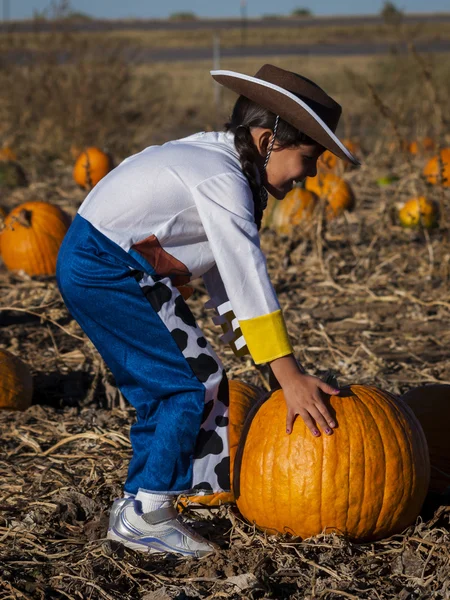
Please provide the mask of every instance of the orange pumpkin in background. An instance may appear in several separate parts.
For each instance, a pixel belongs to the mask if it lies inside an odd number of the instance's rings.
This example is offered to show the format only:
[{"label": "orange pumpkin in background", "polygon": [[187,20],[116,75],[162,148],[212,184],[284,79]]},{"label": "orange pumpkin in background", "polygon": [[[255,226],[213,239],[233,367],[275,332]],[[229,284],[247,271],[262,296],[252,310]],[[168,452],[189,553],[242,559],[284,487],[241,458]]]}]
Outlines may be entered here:
[{"label": "orange pumpkin in background", "polygon": [[5,146],[1,148],[0,149],[0,161],[17,161],[17,157],[16,153],[9,147]]},{"label": "orange pumpkin in background", "polygon": [[[319,158],[317,162],[317,167],[318,171],[335,172],[342,172],[348,170],[351,166],[351,164],[339,158],[329,150],[325,150]],[[357,155],[360,149],[357,144],[348,139],[343,139],[342,143],[353,155]]]},{"label": "orange pumpkin in background", "polygon": [[412,228],[416,228],[422,225],[423,227],[428,229],[433,227],[438,223],[439,208],[437,203],[422,196],[423,197],[413,198],[407,201],[400,209],[398,214],[401,224],[405,227]]},{"label": "orange pumpkin in background", "polygon": [[276,390],[251,413],[246,422],[235,460],[234,488],[238,508],[244,517],[259,528],[270,533],[288,533],[305,538],[325,532],[346,534],[352,540],[361,542],[378,540],[400,532],[413,523],[419,514],[428,489],[430,474],[430,465],[426,439],[420,424],[409,407],[399,399],[375,387],[353,385],[342,389],[339,395],[330,397],[329,402],[338,425],[333,434],[314,437],[301,417],[297,417],[291,435],[286,434],[286,406],[282,390]]},{"label": "orange pumpkin in background", "polygon": [[450,187],[450,148],[443,148],[440,153],[440,161],[439,159],[439,155],[434,156],[428,161],[423,170],[423,174],[432,185],[440,185],[441,181],[441,170],[442,172],[442,185],[445,187]]},{"label": "orange pumpkin in background", "polygon": [[23,203],[12,210],[4,220],[4,228],[0,235],[1,253],[5,266],[10,270],[23,270],[29,275],[54,275],[56,271],[56,262],[59,248],[71,222],[70,216],[58,207],[49,203],[36,201]]},{"label": "orange pumpkin in background", "polygon": [[349,184],[340,177],[332,173],[323,173],[319,172],[316,177],[310,178],[306,178],[305,185],[306,189],[314,192],[317,196],[326,198],[327,202],[325,213],[327,220],[331,220],[341,214],[346,210],[351,210],[354,206],[355,198],[352,190]]},{"label": "orange pumpkin in background", "polygon": [[[246,383],[235,380],[229,380],[229,424],[228,428],[229,436],[230,464],[230,481],[233,482],[234,464],[235,456],[245,420],[249,411],[261,395],[261,390]],[[235,502],[234,493],[232,491],[212,494],[185,497],[180,499],[181,505],[196,504],[200,504],[210,506],[218,506],[222,504]]]},{"label": "orange pumpkin in background", "polygon": [[5,350],[0,349],[0,409],[15,410],[25,410],[31,405],[33,392],[33,382],[31,373],[28,367],[20,358]]},{"label": "orange pumpkin in background", "polygon": [[113,162],[111,156],[97,147],[90,147],[81,152],[76,160],[73,171],[73,177],[76,183],[83,188],[90,190],[108,173],[113,169]]},{"label": "orange pumpkin in background", "polygon": [[413,411],[421,425],[428,443],[431,466],[430,491],[441,493],[450,488],[450,436],[448,432],[448,417],[450,409],[450,385],[432,384],[415,388],[404,394],[401,398]]},{"label": "orange pumpkin in background", "polygon": [[414,140],[408,144],[408,150],[412,155],[422,154],[433,151],[436,146],[434,141],[431,137],[427,136],[418,140]]},{"label": "orange pumpkin in background", "polygon": [[278,201],[272,216],[271,221],[272,227],[281,234],[289,234],[296,225],[303,221],[311,218],[314,212],[318,199],[317,195],[313,192],[299,187],[294,187],[286,196],[283,200]]}]

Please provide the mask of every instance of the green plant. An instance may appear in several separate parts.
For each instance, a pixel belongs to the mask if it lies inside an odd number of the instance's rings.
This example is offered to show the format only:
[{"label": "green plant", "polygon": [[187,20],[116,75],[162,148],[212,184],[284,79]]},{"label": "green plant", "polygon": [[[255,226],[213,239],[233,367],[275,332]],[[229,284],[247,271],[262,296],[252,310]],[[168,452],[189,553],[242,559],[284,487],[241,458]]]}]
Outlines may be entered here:
[{"label": "green plant", "polygon": [[312,12],[310,9],[301,7],[296,9],[292,11],[291,16],[296,17],[308,17],[312,16]]},{"label": "green plant", "polygon": [[386,24],[393,25],[398,25],[402,22],[403,18],[403,12],[390,0],[385,1],[381,10],[380,14]]},{"label": "green plant", "polygon": [[169,18],[171,20],[192,21],[197,19],[197,16],[192,12],[175,12],[170,15]]}]

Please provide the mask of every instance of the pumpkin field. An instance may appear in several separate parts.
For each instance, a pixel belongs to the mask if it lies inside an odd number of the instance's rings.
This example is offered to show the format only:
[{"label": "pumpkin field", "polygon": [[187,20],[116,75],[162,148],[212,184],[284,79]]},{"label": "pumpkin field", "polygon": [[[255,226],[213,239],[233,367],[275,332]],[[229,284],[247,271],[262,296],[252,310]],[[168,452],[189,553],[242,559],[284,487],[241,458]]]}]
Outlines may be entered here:
[{"label": "pumpkin field", "polygon": [[[207,62],[135,64],[122,58],[127,36],[112,39],[56,32],[52,34],[2,34],[0,41],[0,512],[0,600],[176,600],[226,598],[402,600],[450,599],[450,160],[450,55],[418,54],[412,45],[408,52],[372,57],[295,57],[223,60],[222,68],[254,74],[266,61],[313,78],[344,107],[338,135],[362,163],[347,169],[328,152],[319,159],[318,176],[293,189],[282,202],[270,197],[261,228],[261,243],[298,360],[308,372],[341,387],[343,393],[328,399],[339,425],[332,435],[314,439],[298,416],[289,441],[283,430],[283,400],[267,365],[256,366],[249,356],[238,357],[218,340],[222,332],[203,305],[209,299],[201,281],[192,281],[193,293],[186,302],[226,368],[230,384],[230,438],[234,493],[215,500],[179,498],[178,507],[198,531],[221,548],[215,553],[196,560],[161,554],[146,555],[106,540],[109,508],[122,493],[131,451],[128,433],[136,415],[116,386],[112,374],[63,303],[54,275],[58,247],[87,192],[119,162],[141,149],[199,131],[222,128],[234,100],[233,93],[214,89]],[[8,60],[9,51],[40,50],[23,61]],[[68,47],[71,60],[58,60]]]}]

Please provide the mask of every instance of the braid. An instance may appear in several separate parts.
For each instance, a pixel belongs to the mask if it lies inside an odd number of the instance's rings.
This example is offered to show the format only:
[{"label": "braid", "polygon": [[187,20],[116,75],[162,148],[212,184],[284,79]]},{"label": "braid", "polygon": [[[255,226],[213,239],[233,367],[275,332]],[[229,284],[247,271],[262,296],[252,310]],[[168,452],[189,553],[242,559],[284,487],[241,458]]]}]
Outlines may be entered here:
[{"label": "braid", "polygon": [[239,96],[233,109],[230,120],[225,125],[225,131],[234,133],[235,147],[239,155],[242,170],[248,181],[253,194],[254,210],[254,217],[258,228],[260,230],[263,212],[267,204],[267,191],[264,186],[262,174],[258,177],[257,159],[259,155],[250,130],[253,127],[271,128],[274,133],[266,159],[265,167],[276,137],[278,147],[290,147],[302,144],[316,144],[313,140],[269,110],[262,107],[244,96]]},{"label": "braid", "polygon": [[258,181],[255,160],[255,154],[256,150],[250,130],[248,126],[241,125],[236,128],[234,141],[236,149],[238,152],[243,172],[249,183],[253,196],[255,221],[259,230],[261,226],[263,211],[261,200],[261,189],[262,187]]}]

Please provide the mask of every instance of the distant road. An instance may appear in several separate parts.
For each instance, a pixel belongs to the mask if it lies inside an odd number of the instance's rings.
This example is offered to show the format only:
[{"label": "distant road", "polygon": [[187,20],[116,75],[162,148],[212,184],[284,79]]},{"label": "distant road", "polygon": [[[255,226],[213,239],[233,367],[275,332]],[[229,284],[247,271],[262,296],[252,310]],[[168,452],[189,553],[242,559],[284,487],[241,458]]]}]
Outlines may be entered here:
[{"label": "distant road", "polygon": [[[241,58],[283,56],[350,56],[398,54],[408,52],[407,46],[402,43],[391,44],[384,42],[351,42],[347,43],[323,43],[296,45],[278,45],[226,47],[221,50],[221,58]],[[200,60],[213,61],[213,48],[176,48],[146,49],[131,47],[123,50],[122,57],[127,61],[136,65],[160,62],[186,62]],[[40,54],[45,54],[45,51],[12,48],[2,54],[2,60],[24,65],[33,64]],[[450,40],[434,40],[436,41],[414,43],[416,50],[422,53],[450,52]],[[61,64],[71,61],[70,52],[62,52],[59,57]]]},{"label": "distant road", "polygon": [[[226,47],[221,50],[221,58],[228,58],[284,56],[348,56],[388,54],[392,52],[407,53],[407,46],[403,44],[398,44],[363,42],[344,43],[289,45],[274,45],[260,46]],[[135,63],[167,62],[203,60],[212,59],[213,53],[211,48],[174,48],[158,50],[150,49],[131,50],[129,60]],[[450,40],[439,40],[430,42],[416,43],[415,48],[420,52],[450,52]]]},{"label": "distant road", "polygon": [[[153,20],[89,20],[80,22],[22,21],[0,23],[0,32],[13,30],[19,32],[73,31],[88,32],[95,32],[121,30],[200,30],[210,29],[219,30],[242,27],[244,22],[240,19],[224,19],[218,20],[198,19],[189,21]],[[384,20],[379,15],[363,15],[359,16],[339,17],[316,17],[300,18],[288,17],[282,18],[246,19],[245,28],[281,28],[323,26],[346,26],[372,24],[383,24]],[[450,13],[412,14],[404,15],[402,22],[412,24],[430,22],[450,22],[450,17]]]}]

